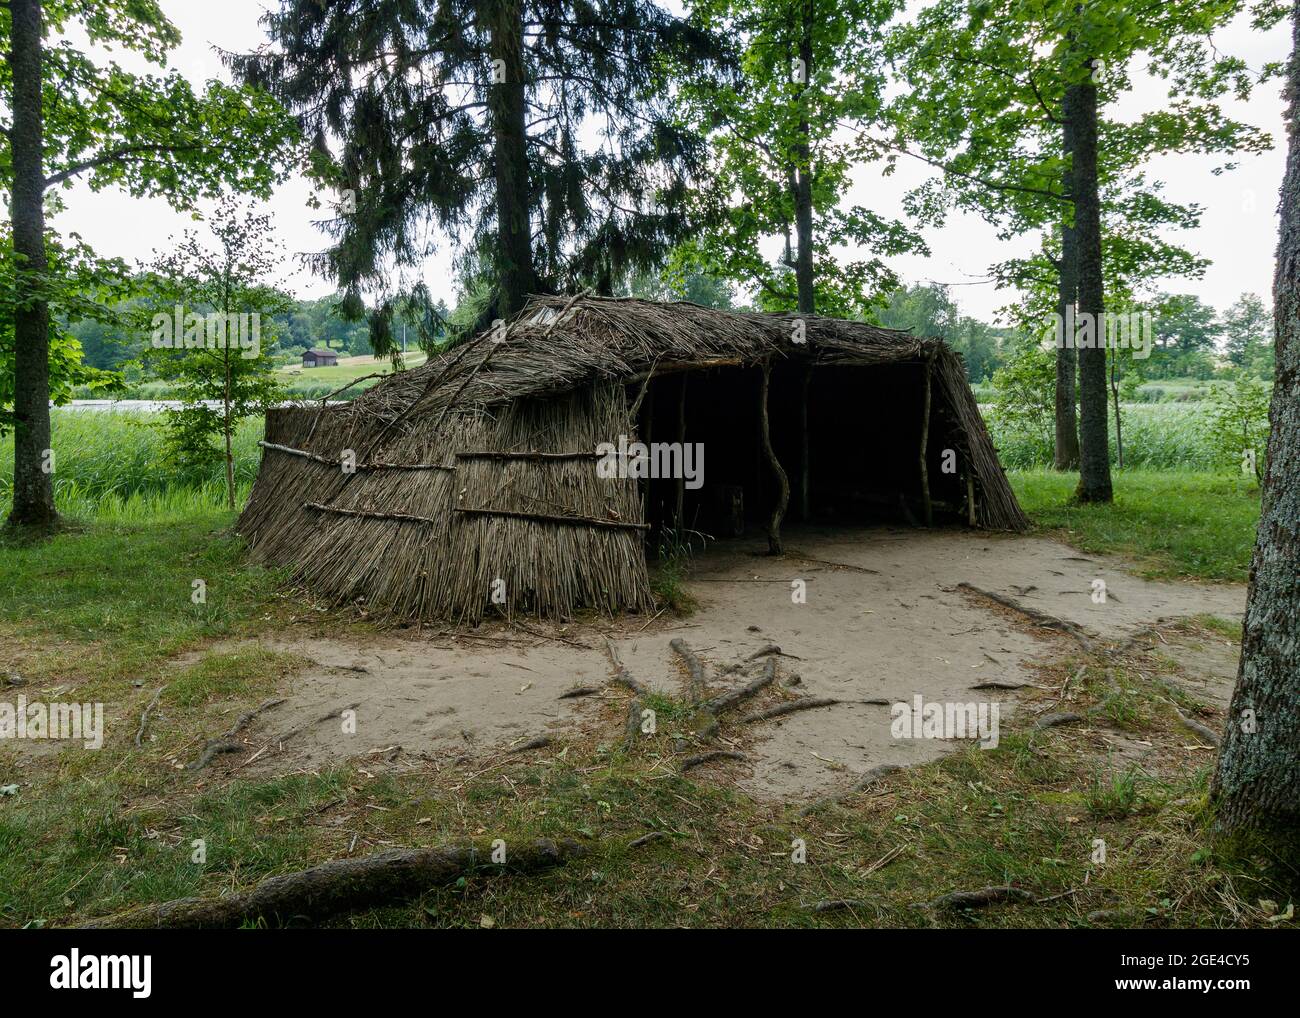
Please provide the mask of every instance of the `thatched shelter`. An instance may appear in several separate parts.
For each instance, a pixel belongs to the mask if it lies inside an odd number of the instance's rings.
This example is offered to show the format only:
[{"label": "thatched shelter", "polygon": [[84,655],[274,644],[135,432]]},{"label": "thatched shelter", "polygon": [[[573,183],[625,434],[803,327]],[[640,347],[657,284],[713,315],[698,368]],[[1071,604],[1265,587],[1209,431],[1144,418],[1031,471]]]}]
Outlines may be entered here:
[{"label": "thatched shelter", "polygon": [[[684,530],[729,534],[745,524],[765,528],[779,551],[781,519],[857,522],[879,517],[1021,531],[1028,525],[1003,474],[957,355],[941,341],[815,315],[728,313],[688,304],[584,296],[534,299],[516,319],[414,369],[398,373],[345,405],[290,407],[268,413],[262,468],[238,528],[260,560],[291,567],[298,581],[325,596],[398,617],[476,622],[493,611],[563,616],[583,607],[609,612],[647,609],[651,603],[647,558]],[[646,457],[609,455],[637,440],[656,448],[699,447],[706,456],[702,478],[646,477]]]}]

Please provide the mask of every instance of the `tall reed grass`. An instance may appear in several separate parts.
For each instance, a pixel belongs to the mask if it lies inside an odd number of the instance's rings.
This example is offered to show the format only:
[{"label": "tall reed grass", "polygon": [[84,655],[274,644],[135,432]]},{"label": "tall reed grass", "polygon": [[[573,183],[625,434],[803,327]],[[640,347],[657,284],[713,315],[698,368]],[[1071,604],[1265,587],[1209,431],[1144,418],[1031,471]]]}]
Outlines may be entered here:
[{"label": "tall reed grass", "polygon": [[[60,512],[75,517],[100,517],[112,520],[139,520],[225,506],[224,471],[220,460],[201,468],[186,468],[168,458],[164,445],[164,418],[157,414],[57,409],[52,410],[55,492]],[[255,477],[261,452],[257,445],[264,431],[260,418],[241,421],[234,442],[237,501],[242,504]],[[0,508],[6,512],[12,501],[13,465],[13,434],[0,438]]]}]

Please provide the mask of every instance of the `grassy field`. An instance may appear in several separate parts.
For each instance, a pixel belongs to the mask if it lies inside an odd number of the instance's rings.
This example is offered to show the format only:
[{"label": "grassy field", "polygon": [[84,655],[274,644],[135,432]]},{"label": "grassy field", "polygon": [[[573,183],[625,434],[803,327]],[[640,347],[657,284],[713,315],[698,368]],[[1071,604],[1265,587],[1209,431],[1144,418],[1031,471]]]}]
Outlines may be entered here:
[{"label": "grassy field", "polygon": [[[281,380],[296,390],[325,388],[332,390],[342,387],[352,380],[364,378],[370,375],[386,375],[392,373],[392,362],[387,358],[379,358],[369,355],[340,357],[337,365],[304,369],[297,363],[278,368],[276,374]],[[403,366],[408,369],[420,366],[428,359],[423,352],[416,351],[406,355]],[[371,378],[361,383],[344,395],[348,397],[377,383],[379,378]]]},{"label": "grassy field", "polygon": [[1183,471],[1127,470],[1114,474],[1115,502],[1108,506],[1078,505],[1071,498],[1078,476],[1046,470],[1008,471],[1008,477],[1023,507],[1037,526],[1085,552],[1120,554],[1130,559],[1137,574],[1151,577],[1246,582],[1260,511],[1259,492],[1251,480],[1222,473]]}]

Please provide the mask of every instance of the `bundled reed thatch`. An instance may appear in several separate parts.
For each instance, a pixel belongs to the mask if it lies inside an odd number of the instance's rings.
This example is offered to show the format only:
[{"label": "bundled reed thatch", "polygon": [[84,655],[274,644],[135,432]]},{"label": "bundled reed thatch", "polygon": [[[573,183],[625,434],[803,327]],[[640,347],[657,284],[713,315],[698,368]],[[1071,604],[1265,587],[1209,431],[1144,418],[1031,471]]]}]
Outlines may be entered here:
[{"label": "bundled reed thatch", "polygon": [[582,606],[610,612],[650,607],[641,500],[634,478],[597,478],[595,446],[635,430],[629,398],[648,377],[708,368],[743,367],[786,358],[822,365],[869,365],[930,360],[936,399],[956,418],[973,466],[978,524],[1017,531],[1027,525],[999,465],[957,355],[940,342],[861,324],[812,316],[727,313],[690,304],[584,297],[534,299],[501,335],[494,331],[384,381],[345,406],[284,408],[268,414],[263,465],[239,527],[260,560],[293,567],[297,580],[339,602],[360,602],[379,614],[475,622],[492,609],[563,616]]}]

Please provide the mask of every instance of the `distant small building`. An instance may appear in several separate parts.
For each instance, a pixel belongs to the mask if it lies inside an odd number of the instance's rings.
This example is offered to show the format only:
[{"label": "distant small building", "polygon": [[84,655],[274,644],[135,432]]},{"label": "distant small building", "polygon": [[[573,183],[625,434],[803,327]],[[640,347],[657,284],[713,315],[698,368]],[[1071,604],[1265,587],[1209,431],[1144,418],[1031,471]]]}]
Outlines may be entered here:
[{"label": "distant small building", "polygon": [[338,357],[334,351],[326,349],[308,349],[303,355],[302,368],[310,368],[337,365]]}]

